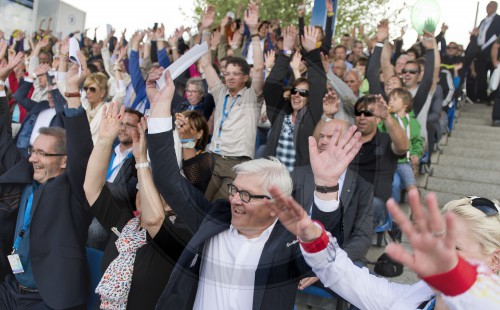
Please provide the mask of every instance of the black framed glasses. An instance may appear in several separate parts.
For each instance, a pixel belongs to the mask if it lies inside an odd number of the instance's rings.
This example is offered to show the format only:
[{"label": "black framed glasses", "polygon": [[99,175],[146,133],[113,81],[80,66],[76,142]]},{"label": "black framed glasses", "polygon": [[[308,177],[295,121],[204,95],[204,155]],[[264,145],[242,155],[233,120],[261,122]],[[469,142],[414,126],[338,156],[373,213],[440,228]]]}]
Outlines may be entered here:
[{"label": "black framed glasses", "polygon": [[292,88],[291,91],[291,95],[294,95],[298,93],[301,97],[308,97],[309,95],[309,91],[304,89],[294,88]]},{"label": "black framed glasses", "polygon": [[419,70],[407,69],[403,69],[402,72],[404,74],[408,73],[413,75],[418,73],[420,72]]},{"label": "black framed glasses", "polygon": [[466,197],[470,200],[470,204],[477,209],[481,211],[488,216],[496,215],[500,213],[500,207],[494,202],[486,198],[481,197],[477,196],[468,196]]},{"label": "black framed glasses", "polygon": [[126,123],[120,122],[119,126],[120,128],[124,126],[125,126],[125,128],[129,129],[133,129],[138,127],[138,126],[128,123]]},{"label": "black framed glasses", "polygon": [[239,190],[234,184],[230,183],[228,185],[228,191],[231,196],[233,196],[237,194],[238,193],[241,200],[246,203],[250,202],[251,199],[270,199],[272,198],[266,195],[253,195],[251,194],[247,191],[243,190]]},{"label": "black framed glasses", "polygon": [[53,157],[62,156],[66,156],[66,154],[48,153],[45,152],[41,150],[34,149],[33,147],[29,147],[27,150],[27,151],[30,156],[34,154],[35,154],[42,157]]},{"label": "black framed glasses", "polygon": [[360,117],[362,115],[364,115],[366,117],[372,117],[373,115],[373,113],[367,110],[355,110],[354,115]]}]

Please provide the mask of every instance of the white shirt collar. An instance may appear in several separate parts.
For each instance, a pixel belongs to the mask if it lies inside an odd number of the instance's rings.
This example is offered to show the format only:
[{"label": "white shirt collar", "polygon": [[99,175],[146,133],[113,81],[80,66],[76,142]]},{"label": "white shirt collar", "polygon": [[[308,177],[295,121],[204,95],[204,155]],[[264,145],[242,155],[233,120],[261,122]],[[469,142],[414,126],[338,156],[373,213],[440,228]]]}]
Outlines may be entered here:
[{"label": "white shirt collar", "polygon": [[248,240],[254,241],[267,240],[269,237],[271,233],[274,228],[275,224],[277,223],[278,219],[274,219],[276,220],[267,228],[263,231],[259,237],[255,238],[249,239],[240,234],[236,228],[231,224],[229,230],[230,236],[241,238],[245,238]]}]

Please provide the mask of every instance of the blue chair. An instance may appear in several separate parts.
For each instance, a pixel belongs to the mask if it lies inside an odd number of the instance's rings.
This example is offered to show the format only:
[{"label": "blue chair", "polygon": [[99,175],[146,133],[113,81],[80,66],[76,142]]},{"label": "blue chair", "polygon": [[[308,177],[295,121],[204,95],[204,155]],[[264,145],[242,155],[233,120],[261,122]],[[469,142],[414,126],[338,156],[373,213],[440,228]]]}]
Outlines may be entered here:
[{"label": "blue chair", "polygon": [[375,228],[375,232],[377,235],[377,241],[376,246],[381,247],[383,242],[387,245],[387,239],[386,241],[385,233],[392,230],[393,224],[392,216],[389,213],[388,215],[385,222],[381,225]]},{"label": "blue chair", "polygon": [[301,291],[303,292],[303,293],[327,299],[334,299],[335,297],[330,293],[324,289],[313,285],[311,285]]},{"label": "blue chair", "polygon": [[101,267],[101,263],[103,255],[102,251],[87,247],[86,249],[86,253],[88,265],[90,272],[90,285],[87,300],[87,309],[92,310],[97,308],[99,304],[99,295],[95,293],[95,290],[100,281],[102,277]]}]

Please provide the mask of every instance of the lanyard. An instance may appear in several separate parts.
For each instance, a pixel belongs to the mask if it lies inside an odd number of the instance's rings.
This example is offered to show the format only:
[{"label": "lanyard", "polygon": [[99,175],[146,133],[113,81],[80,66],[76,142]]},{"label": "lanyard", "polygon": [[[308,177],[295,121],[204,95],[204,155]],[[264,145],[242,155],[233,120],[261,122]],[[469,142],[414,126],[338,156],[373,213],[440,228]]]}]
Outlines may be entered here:
[{"label": "lanyard", "polygon": [[111,175],[113,174],[116,169],[122,165],[124,161],[125,161],[132,156],[132,152],[130,152],[123,160],[113,167],[112,166],[113,163],[116,157],[116,153],[113,153],[110,163],[109,163],[107,172],[106,176],[106,180],[108,180]]},{"label": "lanyard", "polygon": [[29,197],[27,203],[24,215],[22,228],[15,240],[13,247],[13,251],[12,253],[16,252],[25,233],[28,228],[29,228],[31,220],[31,213],[33,198],[33,192],[32,192]]},{"label": "lanyard", "polygon": [[[401,118],[396,114],[396,117],[400,125],[403,129],[405,129],[408,140],[410,143],[410,120],[408,112],[405,116],[405,117],[407,120],[407,126],[405,127],[403,122]],[[406,154],[407,159],[410,159],[410,154],[409,149]]]},{"label": "lanyard", "polygon": [[235,99],[233,101],[228,111],[226,111],[228,99],[229,95],[226,95],[223,107],[223,111],[219,129],[218,136],[220,139],[223,126],[223,124],[228,116],[235,103],[239,97],[241,95],[237,95]]}]

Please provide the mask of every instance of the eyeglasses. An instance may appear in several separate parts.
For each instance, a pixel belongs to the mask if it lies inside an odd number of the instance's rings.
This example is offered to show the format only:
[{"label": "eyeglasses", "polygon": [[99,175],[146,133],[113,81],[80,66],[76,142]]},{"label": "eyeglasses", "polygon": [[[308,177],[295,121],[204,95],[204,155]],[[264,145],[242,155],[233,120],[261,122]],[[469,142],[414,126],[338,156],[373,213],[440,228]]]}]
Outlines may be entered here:
[{"label": "eyeglasses", "polygon": [[354,115],[360,117],[362,115],[364,115],[366,117],[372,117],[373,115],[373,113],[367,110],[355,110]]},{"label": "eyeglasses", "polygon": [[27,151],[30,156],[34,154],[38,155],[36,156],[47,157],[53,157],[60,156],[64,156],[67,154],[57,154],[47,153],[41,150],[34,149],[33,147],[29,147],[27,150]]},{"label": "eyeglasses", "polygon": [[486,215],[489,216],[496,215],[500,213],[500,208],[497,204],[490,200],[486,198],[475,196],[467,196],[470,200],[470,204],[477,209],[481,211]]},{"label": "eyeglasses", "polygon": [[243,73],[241,72],[226,72],[222,75],[226,77],[233,75],[232,76],[238,77],[243,75]]},{"label": "eyeglasses", "polygon": [[138,128],[137,127],[136,125],[129,124],[131,123],[126,123],[120,122],[119,127],[120,125],[120,128],[124,126],[128,129]]},{"label": "eyeglasses", "polygon": [[234,184],[230,183],[228,185],[228,191],[231,196],[233,196],[239,193],[240,200],[247,204],[252,199],[270,199],[272,198],[266,195],[253,195],[248,192],[244,190],[239,190]]},{"label": "eyeglasses", "polygon": [[185,90],[186,93],[202,93],[200,91],[194,90]]},{"label": "eyeglasses", "polygon": [[411,74],[416,74],[420,72],[419,70],[408,69],[407,71],[407,69],[403,69],[402,72],[404,74],[408,73]]},{"label": "eyeglasses", "polygon": [[92,87],[86,87],[82,88],[86,91],[84,92],[90,92],[94,93],[98,90],[96,88],[91,86]]},{"label": "eyeglasses", "polygon": [[294,88],[292,88],[291,91],[291,95],[294,95],[298,93],[301,97],[308,97],[309,95],[309,91],[304,89]]},{"label": "eyeglasses", "polygon": [[445,48],[450,49],[456,49],[459,47],[455,46],[448,46]]}]

